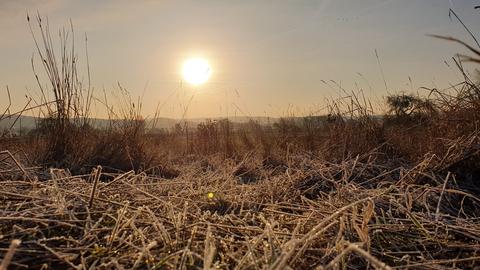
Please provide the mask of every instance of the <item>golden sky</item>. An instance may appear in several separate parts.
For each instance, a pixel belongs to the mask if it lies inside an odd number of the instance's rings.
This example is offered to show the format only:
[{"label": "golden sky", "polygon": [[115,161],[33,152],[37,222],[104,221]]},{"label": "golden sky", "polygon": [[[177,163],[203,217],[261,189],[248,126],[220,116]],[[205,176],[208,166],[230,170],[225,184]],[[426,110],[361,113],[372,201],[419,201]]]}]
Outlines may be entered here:
[{"label": "golden sky", "polygon": [[[447,87],[461,79],[460,74],[445,64],[456,53],[465,51],[457,45],[427,37],[426,34],[438,34],[457,37],[473,43],[458,21],[449,19],[448,10],[453,8],[475,34],[480,32],[480,11],[472,9],[476,1],[464,0],[379,0],[260,1],[190,0],[162,1],[144,0],[140,1],[0,0],[0,87],[9,86],[17,108],[24,102],[26,93],[35,93],[37,89],[29,60],[35,51],[25,18],[27,13],[39,13],[49,19],[50,28],[55,32],[72,20],[77,32],[81,73],[85,75],[82,34],[88,34],[89,55],[93,85],[100,96],[103,87],[109,92],[115,91],[118,82],[130,91],[132,97],[143,96],[144,115],[152,115],[158,103],[162,104],[160,116],[178,118],[182,116],[183,107],[195,92],[186,117],[208,117],[241,115],[262,116],[300,115],[317,111],[328,99],[340,96],[339,90],[321,82],[334,80],[347,89],[363,89],[372,102],[380,102],[387,93],[375,54],[378,50],[389,92],[417,92],[420,87]],[[208,82],[197,87],[182,83],[181,70],[183,61],[191,57],[202,57],[209,61],[213,72]],[[0,107],[5,106],[6,98],[1,94]]]}]

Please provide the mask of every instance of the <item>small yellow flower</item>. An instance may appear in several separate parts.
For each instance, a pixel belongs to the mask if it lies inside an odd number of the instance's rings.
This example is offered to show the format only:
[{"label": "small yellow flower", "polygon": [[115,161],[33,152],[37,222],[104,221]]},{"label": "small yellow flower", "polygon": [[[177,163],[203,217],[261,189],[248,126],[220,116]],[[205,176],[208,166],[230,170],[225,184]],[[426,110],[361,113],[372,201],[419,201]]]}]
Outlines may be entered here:
[{"label": "small yellow flower", "polygon": [[214,197],[214,193],[213,192],[209,192],[207,195],[208,199],[213,199]]}]

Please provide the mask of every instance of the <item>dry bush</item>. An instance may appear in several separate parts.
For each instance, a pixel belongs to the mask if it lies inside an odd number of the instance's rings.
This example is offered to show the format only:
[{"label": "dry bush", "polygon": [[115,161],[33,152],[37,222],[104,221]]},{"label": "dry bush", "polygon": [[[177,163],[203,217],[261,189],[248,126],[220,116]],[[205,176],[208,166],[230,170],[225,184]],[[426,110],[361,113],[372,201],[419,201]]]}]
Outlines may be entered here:
[{"label": "dry bush", "polygon": [[[33,58],[32,65],[40,91],[40,100],[35,100],[37,104],[43,105],[40,111],[44,116],[39,121],[38,128],[30,134],[30,139],[35,140],[36,147],[32,151],[38,162],[56,167],[68,168],[75,172],[81,171],[86,167],[101,165],[121,170],[137,170],[148,167],[154,156],[146,152],[145,122],[141,115],[141,100],[134,102],[126,90],[119,85],[119,101],[115,108],[109,104],[106,96],[104,101],[100,101],[108,110],[110,123],[108,127],[99,129],[94,127],[90,117],[90,110],[93,100],[93,90],[90,86],[90,75],[88,70],[88,84],[84,85],[79,79],[77,68],[78,60],[75,49],[75,40],[73,26],[69,29],[60,31],[60,45],[57,53],[57,49],[54,45],[48,23],[38,15],[36,19],[40,40],[29,22],[31,18],[27,17],[39,57],[47,79],[50,85],[46,89],[41,82],[41,77],[37,74]],[[49,100],[49,93],[53,93],[53,102]]]},{"label": "dry bush", "polygon": [[[69,156],[75,153],[75,145],[85,140],[89,133],[82,131],[89,126],[89,115],[92,98],[92,90],[89,84],[86,86],[79,80],[77,70],[78,59],[75,48],[73,24],[69,30],[65,29],[60,31],[59,35],[60,43],[57,55],[49,27],[48,22],[44,22],[39,14],[36,18],[40,40],[32,27],[29,15],[27,18],[40,61],[49,83],[48,90],[43,86],[39,76],[36,71],[34,60],[32,57],[32,67],[39,86],[40,94],[40,100],[35,102],[39,104],[46,104],[41,111],[46,119],[41,122],[44,134],[42,142],[46,145],[47,150],[44,158],[46,162],[62,166],[64,162],[68,165],[67,159],[73,159]],[[48,95],[53,93],[54,103],[50,102]]]},{"label": "dry bush", "polygon": [[427,98],[420,98],[411,96],[413,105],[410,106],[408,114],[402,113],[396,113],[387,117],[384,123],[385,136],[394,148],[396,153],[412,161],[417,161],[423,159],[426,154],[431,153],[441,156],[448,152],[449,147],[446,142],[459,138],[471,136],[477,132],[480,119],[480,92],[477,85],[467,75],[460,64],[458,64],[459,69],[466,79],[465,81],[454,86],[443,90],[425,88],[428,92]]},{"label": "dry bush", "polygon": [[379,120],[375,116],[371,104],[367,101],[362,92],[351,92],[350,94],[329,104],[329,111],[327,122],[328,137],[324,141],[323,156],[331,160],[337,161],[375,151],[379,151],[379,148],[386,147],[383,126]]},{"label": "dry bush", "polygon": [[205,123],[201,123],[197,126],[196,139],[196,145],[198,146],[200,153],[211,154],[218,151],[219,139],[219,133],[216,121],[211,121],[207,120]]},{"label": "dry bush", "polygon": [[89,142],[93,145],[92,151],[87,155],[90,159],[90,164],[106,166],[113,169],[125,171],[132,170],[138,171],[139,170],[149,168],[154,159],[155,153],[153,153],[154,149],[149,149],[153,144],[147,134],[147,129],[146,122],[142,115],[142,103],[140,99],[133,100],[128,91],[119,84],[118,87],[119,96],[117,96],[116,104],[112,105],[106,97],[102,103],[108,109],[109,115],[109,119],[108,126],[103,129],[97,129],[93,141]]},{"label": "dry bush", "polygon": [[194,135],[195,137],[193,143],[195,149],[196,147],[196,152],[200,154],[204,154],[223,153],[227,157],[233,156],[234,147],[233,128],[233,124],[227,119],[223,119],[221,120],[208,120],[204,122],[197,125],[196,131]]}]

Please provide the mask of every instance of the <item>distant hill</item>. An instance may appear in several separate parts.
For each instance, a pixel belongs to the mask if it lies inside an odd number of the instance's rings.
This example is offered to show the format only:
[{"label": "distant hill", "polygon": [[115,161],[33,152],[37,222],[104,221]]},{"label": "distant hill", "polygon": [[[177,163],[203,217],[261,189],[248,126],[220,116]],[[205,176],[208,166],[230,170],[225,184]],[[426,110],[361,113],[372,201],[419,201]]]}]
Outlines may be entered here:
[{"label": "distant hill", "polygon": [[[153,127],[154,120],[156,123],[155,128],[160,129],[172,129],[177,124],[186,122],[191,127],[195,127],[199,124],[208,120],[216,121],[226,119],[226,117],[208,118],[191,118],[183,120],[170,118],[161,117],[159,118],[146,120],[147,127]],[[36,128],[40,118],[29,116],[20,116],[15,123],[17,116],[13,116],[2,120],[0,120],[0,130],[9,129],[11,126],[13,131],[18,132],[21,130],[25,132]],[[227,118],[233,123],[242,124],[250,121],[254,121],[261,125],[271,125],[279,121],[282,118],[276,117],[259,117],[237,116]],[[92,118],[92,125],[97,128],[106,128],[110,123],[110,119]],[[302,122],[305,117],[288,117],[286,118],[292,120],[298,124],[302,124]],[[326,116],[313,116],[324,121]],[[374,119],[381,120],[383,117],[377,114]]]},{"label": "distant hill", "polygon": [[37,117],[27,116],[19,116],[17,121],[17,116],[13,116],[2,120],[0,120],[0,130],[10,129],[12,126],[12,130],[19,132],[18,131],[22,130],[27,131],[35,128],[37,125],[38,118]]},{"label": "distant hill", "polygon": [[[17,121],[17,116],[12,116],[2,120],[0,120],[0,130],[8,129],[12,127],[12,131],[18,132],[21,130],[25,132],[36,128],[40,118],[29,116],[20,116]],[[225,119],[225,117],[211,118],[193,118],[184,120],[161,117],[154,119],[147,119],[147,126],[152,127],[154,121],[156,121],[155,128],[162,129],[171,129],[177,124],[187,122],[191,126],[195,126],[202,122],[204,122],[209,119],[212,120],[218,120]],[[264,117],[255,117],[237,116],[227,118],[234,123],[246,123],[252,120],[257,122],[262,125],[267,125],[278,121],[278,118]],[[92,125],[97,128],[106,128],[111,121],[107,119],[95,118],[92,121]]]}]

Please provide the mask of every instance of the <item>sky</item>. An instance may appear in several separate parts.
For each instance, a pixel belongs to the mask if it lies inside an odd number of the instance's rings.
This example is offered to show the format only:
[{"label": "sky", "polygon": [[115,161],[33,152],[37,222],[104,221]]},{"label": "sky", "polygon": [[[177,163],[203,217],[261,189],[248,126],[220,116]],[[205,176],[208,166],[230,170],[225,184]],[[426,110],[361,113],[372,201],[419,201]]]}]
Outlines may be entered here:
[{"label": "sky", "polygon": [[[374,104],[382,104],[386,95],[400,92],[421,93],[420,87],[444,88],[462,79],[451,63],[451,56],[467,52],[461,46],[426,36],[430,34],[453,36],[474,44],[471,38],[458,21],[449,18],[449,8],[453,9],[476,36],[480,36],[480,10],[474,8],[480,1],[472,0],[284,0],[189,0],[162,1],[144,0],[133,1],[121,0],[0,0],[0,109],[5,107],[7,102],[5,90],[8,84],[16,109],[24,104],[26,94],[35,96],[38,91],[30,61],[36,53],[25,15],[39,13],[47,19],[54,34],[72,20],[75,29],[80,77],[86,79],[86,71],[83,34],[87,35],[91,78],[96,96],[103,96],[104,89],[113,98],[118,91],[118,82],[127,89],[134,99],[141,98],[143,105],[143,114],[147,117],[152,116],[158,104],[160,116],[178,118],[183,116],[184,108],[188,107],[186,117],[265,116],[305,115],[319,112],[328,101],[342,96],[341,91],[330,81],[334,81],[347,90],[362,91]],[[212,75],[207,83],[194,87],[182,81],[181,70],[183,61],[191,57],[202,57],[208,60],[212,68]],[[103,117],[101,105],[96,104],[95,116]],[[468,70],[473,70],[475,66],[467,65]]]}]

